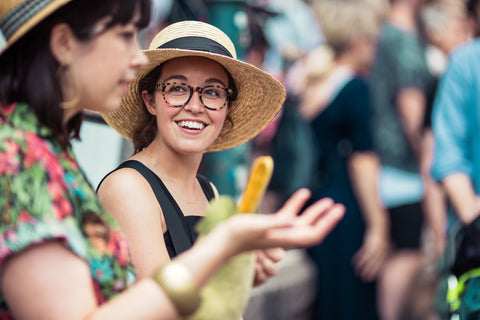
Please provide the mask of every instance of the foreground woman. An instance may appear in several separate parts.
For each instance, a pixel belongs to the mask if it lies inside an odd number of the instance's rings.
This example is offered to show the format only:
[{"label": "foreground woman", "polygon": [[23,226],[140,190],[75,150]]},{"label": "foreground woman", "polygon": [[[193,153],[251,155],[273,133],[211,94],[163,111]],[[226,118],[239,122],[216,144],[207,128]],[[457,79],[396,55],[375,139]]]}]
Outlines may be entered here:
[{"label": "foreground woman", "polygon": [[[343,215],[343,207],[326,200],[309,208],[300,217],[296,216],[308,196],[308,191],[299,191],[276,216],[239,216],[225,222],[211,233],[204,241],[180,256],[172,263],[158,266],[155,276],[135,282],[135,272],[130,262],[128,247],[114,219],[103,210],[79,167],[69,141],[78,136],[84,107],[101,112],[110,112],[118,108],[138,68],[146,64],[147,59],[139,49],[136,39],[137,30],[146,25],[150,14],[150,2],[133,0],[54,0],[50,1],[13,0],[0,2],[0,205],[2,209],[0,224],[0,319],[176,319],[179,315],[193,312],[197,290],[229,257],[247,250],[280,246],[308,246],[321,240]],[[184,306],[163,275],[172,271],[186,275],[181,288],[187,288],[193,303]]]}]

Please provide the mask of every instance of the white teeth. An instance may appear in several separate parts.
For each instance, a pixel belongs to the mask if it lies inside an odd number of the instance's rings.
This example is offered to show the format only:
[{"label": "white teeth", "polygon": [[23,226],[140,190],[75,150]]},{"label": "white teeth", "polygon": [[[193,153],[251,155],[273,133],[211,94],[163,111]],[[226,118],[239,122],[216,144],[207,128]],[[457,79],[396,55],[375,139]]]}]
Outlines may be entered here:
[{"label": "white teeth", "polygon": [[202,122],[188,121],[182,121],[178,122],[178,124],[179,126],[184,128],[201,130],[202,129],[205,127],[205,124],[201,123]]}]

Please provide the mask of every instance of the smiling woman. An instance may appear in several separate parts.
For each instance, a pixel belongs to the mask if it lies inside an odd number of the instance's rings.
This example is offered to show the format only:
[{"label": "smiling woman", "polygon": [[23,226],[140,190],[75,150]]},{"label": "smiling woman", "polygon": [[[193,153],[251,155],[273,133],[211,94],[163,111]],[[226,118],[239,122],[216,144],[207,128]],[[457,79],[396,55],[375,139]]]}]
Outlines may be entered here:
[{"label": "smiling woman", "polygon": [[[194,226],[204,214],[211,199],[218,195],[217,189],[205,178],[197,173],[205,152],[222,150],[236,146],[254,137],[271,121],[281,108],[285,95],[284,87],[269,74],[237,59],[233,43],[222,31],[212,25],[195,21],[185,21],[168,26],[153,39],[148,50],[144,51],[150,62],[140,69],[121,108],[115,112],[103,114],[105,121],[125,137],[133,141],[135,153],[125,164],[107,176],[98,188],[99,198],[108,211],[117,218],[131,245],[133,259],[140,277],[150,276],[158,264],[167,261],[193,245],[197,236]],[[153,191],[157,187],[174,209],[173,214],[179,217],[181,223],[178,229],[171,223],[165,203],[157,199]],[[139,166],[149,171],[154,181],[148,181],[131,166]]]}]

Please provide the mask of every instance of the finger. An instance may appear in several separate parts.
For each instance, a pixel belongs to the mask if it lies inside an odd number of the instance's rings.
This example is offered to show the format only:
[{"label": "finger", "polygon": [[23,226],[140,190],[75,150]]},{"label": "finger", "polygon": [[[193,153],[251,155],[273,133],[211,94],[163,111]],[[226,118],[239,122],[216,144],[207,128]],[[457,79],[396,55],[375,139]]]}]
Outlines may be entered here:
[{"label": "finger", "polygon": [[264,270],[261,264],[257,259],[257,262],[255,266],[255,271],[254,286],[258,286],[265,283],[266,282],[268,277],[267,276],[264,272]]},{"label": "finger", "polygon": [[273,261],[263,252],[262,251],[259,255],[259,263],[263,269],[263,273],[267,276],[270,277],[275,275],[278,273],[278,269],[274,261]]},{"label": "finger", "polygon": [[333,199],[327,198],[322,198],[311,205],[303,211],[303,212],[295,221],[296,224],[312,224],[322,215],[329,209],[333,207],[334,203]]},{"label": "finger", "polygon": [[322,216],[317,219],[313,225],[294,225],[288,228],[284,228],[269,230],[268,235],[271,243],[275,243],[279,246],[286,247],[308,247],[317,244],[325,238],[343,217],[346,208],[340,204],[335,204],[325,212]]},{"label": "finger", "polygon": [[367,264],[369,260],[373,259],[374,257],[375,256],[370,253],[369,253],[368,249],[364,247],[363,247],[357,251],[354,256],[352,260],[355,266],[356,265],[358,269],[362,268]]},{"label": "finger", "polygon": [[304,188],[298,190],[289,198],[278,212],[277,215],[293,218],[296,217],[307,201],[310,197],[311,193],[308,189]]},{"label": "finger", "polygon": [[352,260],[353,266],[354,264],[355,273],[364,281],[366,281],[370,276],[370,269],[374,258],[373,256],[367,257],[367,255],[364,250],[357,252]]},{"label": "finger", "polygon": [[384,260],[383,256],[381,252],[375,252],[367,250],[360,249],[355,255],[352,261],[353,261],[354,267],[357,275],[361,277],[363,281],[368,282],[373,281],[376,277],[380,270],[383,264]]},{"label": "finger", "polygon": [[264,250],[264,254],[274,262],[277,263],[283,259],[286,253],[285,249],[284,249],[280,247],[275,247],[277,248],[272,248],[266,249]]},{"label": "finger", "polygon": [[363,281],[368,282],[369,282],[373,281],[376,277],[380,269],[381,265],[382,264],[377,261],[379,260],[372,260],[361,268],[359,274],[359,275]]},{"label": "finger", "polygon": [[313,231],[314,237],[313,241],[320,241],[324,239],[333,229],[343,217],[345,213],[345,206],[342,204],[335,204],[323,213],[315,222]]}]

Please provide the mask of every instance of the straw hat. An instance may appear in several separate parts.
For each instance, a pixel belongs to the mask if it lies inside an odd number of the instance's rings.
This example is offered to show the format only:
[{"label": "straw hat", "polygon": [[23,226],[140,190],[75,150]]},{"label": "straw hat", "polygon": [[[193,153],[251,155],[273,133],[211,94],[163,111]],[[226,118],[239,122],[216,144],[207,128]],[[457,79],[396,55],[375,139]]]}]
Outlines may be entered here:
[{"label": "straw hat", "polygon": [[136,78],[130,87],[130,92],[123,100],[121,108],[113,112],[102,115],[106,122],[124,137],[130,140],[137,127],[144,125],[148,120],[148,116],[144,111],[144,105],[138,87],[139,82],[157,66],[168,60],[179,57],[194,56],[206,57],[223,65],[233,78],[238,91],[237,99],[233,102],[229,115],[234,127],[224,125],[220,134],[214,142],[205,152],[224,150],[244,143],[259,134],[279,111],[285,98],[285,90],[281,84],[269,74],[247,63],[237,60],[234,46],[229,37],[216,27],[206,23],[195,21],[183,21],[166,26],[152,41],[148,50],[144,51],[149,59],[149,63],[137,71]]},{"label": "straw hat", "polygon": [[71,0],[46,0],[42,1],[34,0],[0,0],[0,54],[4,51],[24,35],[36,25],[48,16]]}]

